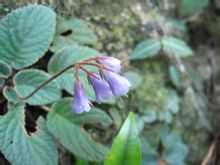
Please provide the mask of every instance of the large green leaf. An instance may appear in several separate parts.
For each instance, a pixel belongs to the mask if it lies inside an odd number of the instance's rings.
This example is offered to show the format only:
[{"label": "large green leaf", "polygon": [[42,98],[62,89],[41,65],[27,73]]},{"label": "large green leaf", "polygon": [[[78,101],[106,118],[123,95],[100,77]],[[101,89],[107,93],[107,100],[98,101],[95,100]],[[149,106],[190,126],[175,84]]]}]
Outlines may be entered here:
[{"label": "large green leaf", "polygon": [[137,45],[137,46],[134,50],[130,58],[133,59],[143,59],[152,57],[158,55],[159,52],[161,48],[161,44],[159,39],[149,39],[145,41],[144,41]]},{"label": "large green leaf", "polygon": [[116,138],[115,138],[111,149],[105,162],[105,165],[140,165],[141,163],[141,153],[140,140],[138,136],[138,132],[136,126],[135,118],[134,114],[130,113],[128,117],[122,127],[119,133]]},{"label": "large green leaf", "polygon": [[167,54],[171,56],[184,57],[192,56],[193,54],[193,53],[190,47],[182,40],[172,37],[163,37],[162,40],[162,45],[163,51]]},{"label": "large green leaf", "polygon": [[97,42],[97,38],[95,34],[90,28],[86,22],[82,20],[74,18],[70,19],[66,19],[61,17],[58,17],[57,22],[56,36],[55,37],[52,48],[55,52],[56,51],[63,47],[67,46],[71,46],[77,44],[94,44]]},{"label": "large green leaf", "polygon": [[12,71],[10,67],[11,66],[8,66],[5,62],[1,61],[0,62],[0,78],[7,78],[11,75]]},{"label": "large green leaf", "polygon": [[13,11],[5,17],[0,21],[0,60],[5,62],[17,69],[20,69],[31,65],[37,61],[41,57],[42,57],[49,47],[54,35],[55,31],[55,24],[56,22],[55,17],[55,13],[50,9],[44,6],[40,5],[30,5]]},{"label": "large green leaf", "polygon": [[38,121],[37,131],[29,135],[26,131],[24,126],[25,124],[24,106],[17,104],[16,106],[10,109],[8,113],[4,116],[0,116],[0,139],[1,137],[0,145],[0,150],[9,161],[14,165],[58,165],[58,156],[56,148],[52,138],[47,129],[45,121],[41,117]]},{"label": "large green leaf", "polygon": [[[53,56],[49,62],[48,67],[48,69],[49,73],[54,74],[55,74],[66,67],[70,65],[84,60],[89,58],[94,57],[99,55],[99,52],[93,49],[83,46],[73,46],[71,47],[67,47],[63,49]],[[74,70],[72,69],[70,70],[65,72],[64,74],[57,78],[57,80],[61,89],[64,89],[71,94],[73,94],[73,85],[75,80],[74,75]],[[86,74],[80,72],[80,78],[82,81],[86,92],[90,99],[95,99],[95,95],[91,87],[88,83]]]},{"label": "large green leaf", "polygon": [[[42,83],[49,79],[50,77],[51,76],[43,71],[35,69],[27,69],[29,70],[24,70],[17,73],[14,78],[15,89],[19,95],[23,97],[27,96],[33,91]],[[61,93],[58,86],[56,81],[53,81],[51,82],[42,88],[31,97],[24,101],[32,105],[39,105],[48,104],[56,101],[60,99],[61,95]]]},{"label": "large green leaf", "polygon": [[102,124],[105,120],[107,123],[111,121],[107,117],[103,112],[101,118],[101,112],[91,110],[90,112],[82,114],[76,114],[73,112],[71,112],[71,100],[69,99],[65,99],[63,100],[58,102],[53,105],[52,110],[49,114],[48,116],[47,125],[49,130],[60,143],[71,152],[81,159],[95,161],[100,161],[104,159],[107,150],[104,146],[93,141],[87,133],[81,128],[79,124],[85,123],[101,122]]}]

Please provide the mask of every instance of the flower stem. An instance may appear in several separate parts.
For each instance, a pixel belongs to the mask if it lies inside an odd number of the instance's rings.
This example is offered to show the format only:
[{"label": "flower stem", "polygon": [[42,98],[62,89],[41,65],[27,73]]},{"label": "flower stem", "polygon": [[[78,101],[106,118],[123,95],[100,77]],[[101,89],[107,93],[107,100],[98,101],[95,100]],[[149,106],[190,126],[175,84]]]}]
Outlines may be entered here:
[{"label": "flower stem", "polygon": [[68,70],[75,67],[76,64],[71,64],[73,65],[68,66],[62,70],[57,73],[53,76],[41,84],[34,90],[28,95],[24,97],[20,96],[17,94],[17,97],[22,100],[25,100],[30,98],[31,97],[42,88],[49,83],[61,75]]}]

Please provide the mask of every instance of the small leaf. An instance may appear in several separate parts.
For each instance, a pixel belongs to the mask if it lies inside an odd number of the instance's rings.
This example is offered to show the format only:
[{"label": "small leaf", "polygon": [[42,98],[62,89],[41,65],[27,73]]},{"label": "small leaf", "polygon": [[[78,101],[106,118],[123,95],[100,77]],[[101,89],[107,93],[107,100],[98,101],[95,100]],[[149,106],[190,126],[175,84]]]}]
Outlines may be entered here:
[{"label": "small leaf", "polygon": [[[18,94],[23,97],[27,96],[33,91],[42,83],[49,79],[50,77],[50,75],[43,71],[35,69],[27,69],[29,70],[24,70],[17,73],[14,78],[15,89]],[[48,104],[56,101],[60,99],[61,95],[61,93],[58,86],[56,81],[52,81],[37,92],[31,97],[24,101],[32,105],[39,105]]]},{"label": "small leaf", "polygon": [[0,78],[7,78],[11,75],[12,71],[10,67],[11,66],[8,66],[5,62],[1,61],[0,62]]},{"label": "small leaf", "polygon": [[119,133],[116,138],[115,138],[111,149],[104,164],[107,165],[140,165],[141,163],[141,151],[140,140],[138,136],[138,132],[136,126],[135,117],[133,113],[130,113],[128,117],[122,127]]},{"label": "small leaf", "polygon": [[134,50],[134,51],[131,56],[130,59],[134,60],[139,59],[143,59],[156,56],[159,52],[161,48],[161,45],[160,40],[156,39],[149,39],[145,41],[144,41],[137,45],[137,46]]},{"label": "small leaf", "polygon": [[0,145],[0,149],[2,153],[3,153],[7,160],[9,160],[11,164],[16,165],[30,165],[30,161],[32,165],[58,165],[58,155],[53,139],[49,133],[46,126],[43,118],[38,119],[38,124],[37,131],[29,135],[26,131],[24,126],[25,122],[24,105],[18,104],[11,109],[6,115],[0,117],[0,139],[1,137]]},{"label": "small leaf", "polygon": [[[67,99],[68,100],[63,100],[58,102],[53,105],[52,110],[49,114],[48,116],[47,125],[49,129],[49,130],[58,141],[67,149],[78,157],[85,160],[96,161],[102,161],[104,158],[107,151],[107,148],[102,145],[97,143],[93,141],[87,133],[81,128],[79,124],[86,122],[86,123],[97,122],[103,122],[104,118],[106,118],[103,113],[103,118],[101,118],[98,114],[94,115],[95,112],[89,112],[86,114],[81,114],[81,115],[71,112],[71,100]],[[95,117],[96,115],[97,121],[95,121]],[[109,119],[105,120],[108,122]]]},{"label": "small leaf", "polygon": [[173,84],[179,89],[180,88],[182,84],[181,83],[181,75],[179,74],[181,74],[177,69],[175,66],[171,65],[170,67],[169,65],[169,72],[170,78]]},{"label": "small leaf", "polygon": [[180,108],[179,106],[180,100],[177,94],[174,90],[169,90],[169,91],[166,102],[165,106],[165,110],[170,112],[174,114],[178,112]]},{"label": "small leaf", "polygon": [[1,60],[8,64],[16,69],[20,69],[31,65],[37,61],[38,59],[42,57],[49,47],[54,35],[55,31],[55,25],[56,21],[55,18],[55,14],[50,8],[40,5],[30,5],[13,11],[5,17],[0,21],[0,60]]},{"label": "small leaf", "polygon": [[182,40],[172,37],[163,37],[162,40],[162,44],[163,50],[167,55],[181,57],[185,57],[192,56],[193,54],[193,53],[190,47]]}]

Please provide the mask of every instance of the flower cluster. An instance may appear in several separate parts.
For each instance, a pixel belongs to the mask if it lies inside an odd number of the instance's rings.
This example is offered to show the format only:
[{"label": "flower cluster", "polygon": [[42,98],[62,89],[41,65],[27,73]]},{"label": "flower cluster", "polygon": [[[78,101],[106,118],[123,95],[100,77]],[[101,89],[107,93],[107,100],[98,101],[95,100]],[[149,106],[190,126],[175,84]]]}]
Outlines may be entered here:
[{"label": "flower cluster", "polygon": [[[78,70],[80,70],[80,69],[86,73],[88,77],[89,81],[93,88],[96,96],[96,100],[99,104],[100,103],[113,96],[122,96],[127,94],[131,85],[129,81],[124,77],[120,75],[121,69],[121,61],[113,57],[104,56],[100,56],[98,57],[89,59],[79,63],[75,66],[76,72],[76,80],[74,86],[74,99],[72,107],[73,112],[78,113],[87,112],[89,111],[91,107],[91,103],[84,93],[83,85],[80,81],[78,74]],[[87,70],[84,66],[85,65],[91,65],[99,68],[99,73],[91,72]]]}]

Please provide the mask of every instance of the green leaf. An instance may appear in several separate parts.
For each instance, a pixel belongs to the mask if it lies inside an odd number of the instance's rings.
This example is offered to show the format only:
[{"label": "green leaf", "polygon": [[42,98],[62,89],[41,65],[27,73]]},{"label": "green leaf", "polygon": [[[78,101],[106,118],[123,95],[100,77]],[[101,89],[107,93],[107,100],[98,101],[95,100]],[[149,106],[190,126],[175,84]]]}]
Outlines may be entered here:
[{"label": "green leaf", "polygon": [[158,55],[159,52],[161,48],[161,43],[159,39],[150,39],[146,40],[137,45],[137,46],[134,50],[134,51],[131,56],[130,58],[133,60],[134,58],[134,60],[139,59],[143,59],[153,57],[157,55]]},{"label": "green leaf", "polygon": [[[106,115],[102,114],[102,119],[99,113],[101,112],[92,112],[93,110],[87,113],[81,114],[76,114],[72,112],[71,111],[71,100],[69,99],[65,99],[63,100],[58,102],[54,104],[51,111],[48,116],[47,125],[49,129],[49,130],[60,143],[67,149],[78,157],[85,160],[96,161],[102,161],[104,158],[106,154],[107,150],[104,146],[93,141],[87,133],[81,128],[79,124],[86,123],[101,122],[101,123],[105,121],[109,123],[109,119],[107,119]],[[97,120],[94,119],[96,118]]]},{"label": "green leaf", "polygon": [[0,78],[7,78],[11,75],[12,71],[9,65],[8,66],[5,62],[1,61],[0,62]]},{"label": "green leaf", "polygon": [[[70,65],[84,60],[90,58],[97,56],[100,54],[99,52],[93,49],[83,46],[74,46],[70,47],[67,47],[63,49],[53,56],[49,62],[48,66],[48,70],[50,74],[55,74],[66,67]],[[65,89],[68,93],[73,94],[73,87],[75,79],[73,75],[74,75],[74,71],[73,69],[69,69],[71,70],[67,71],[59,77],[58,76],[57,81],[61,89]],[[84,86],[84,88],[87,94],[90,99],[95,100],[95,96],[94,92],[92,88],[88,83],[87,76],[86,74],[80,72],[80,78]]]},{"label": "green leaf", "polygon": [[3,94],[6,99],[10,102],[16,103],[20,101],[19,100],[17,97],[16,91],[11,87],[6,86],[6,87],[3,88]]},{"label": "green leaf", "polygon": [[180,108],[179,105],[180,101],[179,97],[175,91],[173,90],[169,90],[169,91],[168,95],[166,99],[165,110],[170,112],[174,114],[178,112]]},{"label": "green leaf", "polygon": [[97,42],[97,38],[95,34],[90,28],[86,22],[82,20],[74,18],[70,19],[66,19],[61,17],[59,17],[57,21],[57,26],[55,39],[53,43],[52,49],[55,51],[56,51],[63,47],[67,46],[71,46],[77,44],[94,44]]},{"label": "green leaf", "polygon": [[2,88],[5,82],[5,80],[1,78],[0,79],[0,88]]},{"label": "green leaf", "polygon": [[197,12],[201,11],[203,8],[208,6],[209,4],[209,0],[181,0],[180,9],[180,14],[183,16],[189,16],[195,14]]},{"label": "green leaf", "polygon": [[[14,78],[15,89],[18,94],[23,97],[27,96],[28,95],[37,88],[40,84],[44,82],[50,78],[50,75],[43,71],[35,69],[26,69],[28,70],[24,70],[17,73]],[[39,105],[48,104],[56,101],[60,99],[61,95],[61,93],[58,86],[56,81],[53,80],[53,81],[48,84],[41,89],[33,95],[33,96],[26,100],[24,101],[32,105]]]},{"label": "green leaf", "polygon": [[185,57],[192,56],[193,54],[193,53],[190,47],[182,40],[172,37],[163,37],[162,40],[162,44],[163,50],[167,55],[181,57]]},{"label": "green leaf", "polygon": [[170,67],[169,65],[169,72],[170,78],[173,84],[179,89],[180,88],[182,84],[181,83],[181,74],[177,69],[175,66],[171,65]]},{"label": "green leaf", "polygon": [[1,137],[0,145],[0,149],[2,153],[3,153],[7,160],[9,160],[11,164],[16,165],[31,165],[46,165],[58,165],[58,156],[56,148],[52,138],[47,129],[46,124],[43,118],[39,118],[37,125],[37,131],[29,135],[26,131],[24,126],[25,122],[24,105],[18,104],[10,109],[6,115],[0,117],[0,139]]},{"label": "green leaf", "polygon": [[54,35],[55,31],[55,25],[56,21],[55,18],[55,14],[52,10],[47,7],[40,5],[30,5],[13,11],[5,17],[0,21],[0,60],[1,60],[8,64],[16,69],[20,69],[31,65],[37,61],[38,59],[42,57],[49,47]]},{"label": "green leaf", "polygon": [[128,117],[122,127],[119,133],[116,138],[115,138],[111,149],[104,164],[107,165],[140,165],[141,163],[141,151],[140,140],[138,136],[138,132],[136,126],[135,117],[133,113],[130,113]]}]

